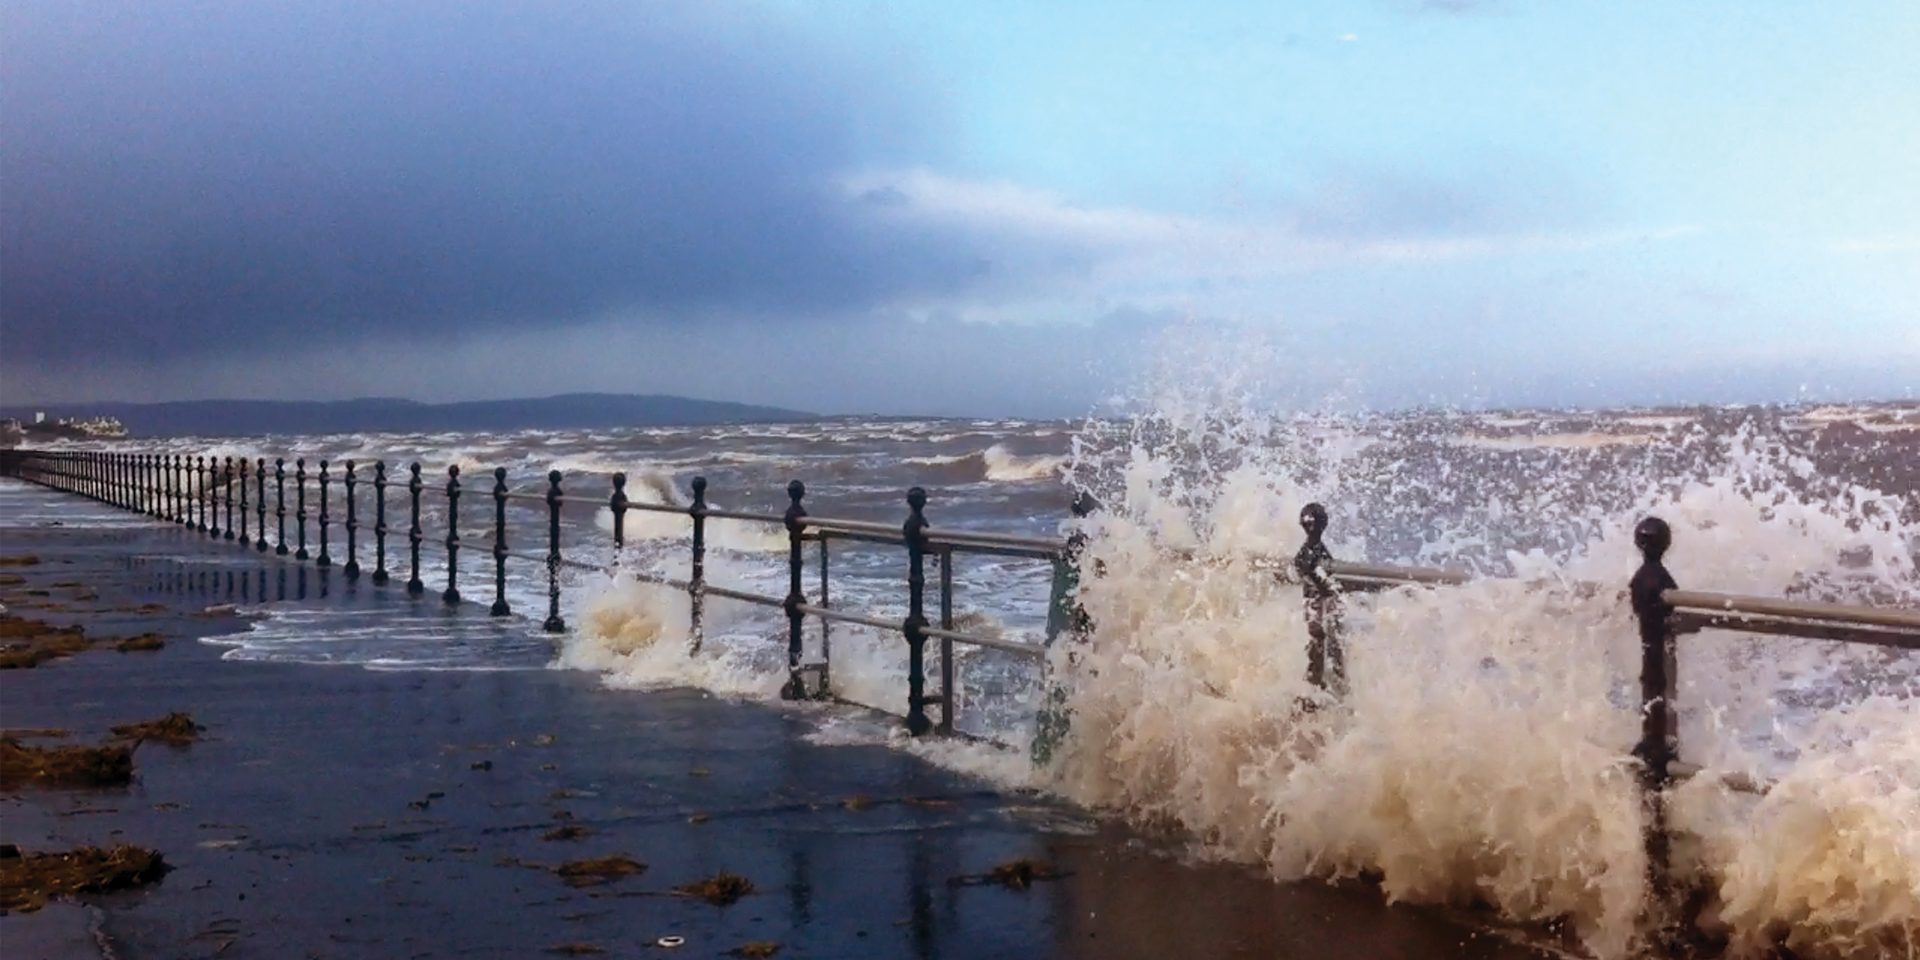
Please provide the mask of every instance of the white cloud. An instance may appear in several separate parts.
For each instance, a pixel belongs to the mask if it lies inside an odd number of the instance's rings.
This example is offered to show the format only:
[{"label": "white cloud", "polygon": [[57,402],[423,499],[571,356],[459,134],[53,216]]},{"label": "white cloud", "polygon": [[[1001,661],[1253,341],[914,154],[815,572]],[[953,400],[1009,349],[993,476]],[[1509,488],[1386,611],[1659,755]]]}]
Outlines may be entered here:
[{"label": "white cloud", "polygon": [[937,310],[966,319],[1063,319],[1118,303],[1199,312],[1260,310],[1258,293],[1281,278],[1319,271],[1379,264],[1418,264],[1577,251],[1618,244],[1668,239],[1694,232],[1689,226],[1649,230],[1555,231],[1438,235],[1329,236],[1300,228],[1296,221],[1241,222],[1156,212],[1135,207],[1079,205],[1056,193],[1007,182],[969,180],[922,169],[868,171],[843,178],[840,186],[850,200],[867,204],[871,218],[918,234],[951,237],[982,256],[989,278],[960,297],[895,305],[911,311]]},{"label": "white cloud", "polygon": [[1883,235],[1841,238],[1830,242],[1829,247],[1835,253],[1876,255],[1885,254],[1920,254],[1920,235],[1887,234]]}]

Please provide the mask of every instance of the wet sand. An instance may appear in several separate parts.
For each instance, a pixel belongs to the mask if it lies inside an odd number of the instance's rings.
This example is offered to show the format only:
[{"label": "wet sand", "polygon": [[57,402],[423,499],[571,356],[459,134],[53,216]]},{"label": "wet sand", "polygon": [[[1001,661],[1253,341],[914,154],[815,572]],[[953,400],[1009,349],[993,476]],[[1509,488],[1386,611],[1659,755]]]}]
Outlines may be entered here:
[{"label": "wet sand", "polygon": [[[0,918],[8,957],[523,957],[558,955],[705,957],[771,955],[783,957],[1205,957],[1522,958],[1542,955],[1436,910],[1384,905],[1374,889],[1274,883],[1242,867],[1188,863],[1177,839],[1149,838],[1040,797],[1011,795],[881,746],[812,746],[801,739],[817,722],[804,711],[720,700],[695,691],[607,692],[586,674],[556,671],[427,672],[226,661],[195,637],[235,629],[235,617],[205,611],[224,602],[223,573],[292,567],[171,528],[16,527],[0,516],[0,554],[38,556],[0,590],[12,614],[84,626],[96,637],[161,634],[164,648],[122,653],[107,645],[28,669],[0,671],[0,726],[71,730],[44,743],[102,742],[112,726],[184,711],[208,729],[191,746],[140,745],[131,788],[0,793],[4,841],[32,851],[129,842],[159,850],[173,869],[158,885]],[[621,855],[645,869],[596,884],[571,885],[553,870],[564,862]],[[724,908],[673,890],[726,871],[749,879],[754,891]],[[1023,889],[970,880],[1023,857],[1052,870]],[[330,583],[343,602],[409,604],[403,590],[346,589],[335,570]],[[477,606],[450,619],[483,619]]]}]

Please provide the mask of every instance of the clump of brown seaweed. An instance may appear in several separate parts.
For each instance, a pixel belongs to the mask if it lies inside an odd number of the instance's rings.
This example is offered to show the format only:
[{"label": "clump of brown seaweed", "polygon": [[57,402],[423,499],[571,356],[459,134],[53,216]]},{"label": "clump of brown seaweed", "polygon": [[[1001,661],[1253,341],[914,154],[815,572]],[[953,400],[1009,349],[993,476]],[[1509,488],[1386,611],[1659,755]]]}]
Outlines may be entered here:
[{"label": "clump of brown seaweed", "polygon": [[159,880],[168,868],[158,852],[133,846],[119,846],[111,848],[85,847],[58,853],[24,853],[12,844],[0,845],[0,910],[30,912],[42,908],[51,898],[132,888]]}]

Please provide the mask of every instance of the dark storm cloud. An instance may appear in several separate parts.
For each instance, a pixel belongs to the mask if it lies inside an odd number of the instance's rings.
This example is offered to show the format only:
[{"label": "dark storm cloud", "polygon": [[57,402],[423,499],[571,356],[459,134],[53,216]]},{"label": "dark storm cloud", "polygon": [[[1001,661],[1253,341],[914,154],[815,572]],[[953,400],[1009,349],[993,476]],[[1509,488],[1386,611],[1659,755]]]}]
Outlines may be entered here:
[{"label": "dark storm cloud", "polygon": [[791,317],[857,308],[897,295],[959,289],[977,270],[972,256],[925,238],[877,233],[835,183],[838,171],[913,147],[913,105],[887,70],[808,45],[787,28],[698,4],[405,3],[8,3],[0,36],[0,311],[11,359],[186,355],[219,341],[353,338],[401,327],[431,332],[494,323],[562,323],[629,308],[657,316],[736,310]]}]

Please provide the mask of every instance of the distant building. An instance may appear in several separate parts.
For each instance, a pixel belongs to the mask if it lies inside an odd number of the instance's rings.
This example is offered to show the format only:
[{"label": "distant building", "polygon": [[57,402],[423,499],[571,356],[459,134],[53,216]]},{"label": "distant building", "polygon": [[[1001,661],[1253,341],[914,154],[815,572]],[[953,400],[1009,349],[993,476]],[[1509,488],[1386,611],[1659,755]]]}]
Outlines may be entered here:
[{"label": "distant building", "polygon": [[128,436],[127,428],[115,417],[61,418],[49,422],[44,413],[36,413],[34,421],[22,428],[25,435],[74,439],[85,438],[119,438]]}]

